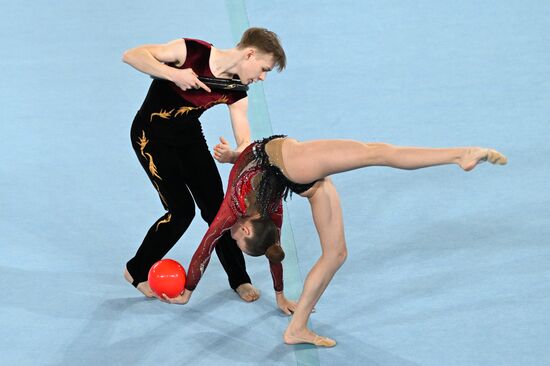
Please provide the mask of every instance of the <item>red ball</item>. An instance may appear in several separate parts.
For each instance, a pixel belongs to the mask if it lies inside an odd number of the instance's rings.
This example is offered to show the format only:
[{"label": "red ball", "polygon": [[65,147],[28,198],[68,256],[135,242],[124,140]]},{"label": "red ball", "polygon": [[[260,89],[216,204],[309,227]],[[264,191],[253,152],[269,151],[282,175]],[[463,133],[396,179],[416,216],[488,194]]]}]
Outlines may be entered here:
[{"label": "red ball", "polygon": [[165,294],[170,298],[174,298],[182,293],[185,287],[186,279],[186,272],[182,265],[176,261],[171,259],[162,259],[154,264],[150,269],[148,276],[148,281],[151,288],[159,297],[164,297],[161,295]]}]

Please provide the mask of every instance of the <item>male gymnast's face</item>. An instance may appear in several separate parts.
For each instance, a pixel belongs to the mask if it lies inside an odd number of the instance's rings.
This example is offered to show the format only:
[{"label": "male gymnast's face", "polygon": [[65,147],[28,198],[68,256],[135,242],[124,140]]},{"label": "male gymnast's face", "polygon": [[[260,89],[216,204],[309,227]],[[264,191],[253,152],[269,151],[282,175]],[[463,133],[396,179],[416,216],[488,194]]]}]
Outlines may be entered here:
[{"label": "male gymnast's face", "polygon": [[265,80],[267,73],[273,69],[275,63],[272,55],[270,54],[263,53],[254,48],[249,48],[245,55],[245,59],[240,68],[238,75],[242,83],[246,85],[259,81]]}]

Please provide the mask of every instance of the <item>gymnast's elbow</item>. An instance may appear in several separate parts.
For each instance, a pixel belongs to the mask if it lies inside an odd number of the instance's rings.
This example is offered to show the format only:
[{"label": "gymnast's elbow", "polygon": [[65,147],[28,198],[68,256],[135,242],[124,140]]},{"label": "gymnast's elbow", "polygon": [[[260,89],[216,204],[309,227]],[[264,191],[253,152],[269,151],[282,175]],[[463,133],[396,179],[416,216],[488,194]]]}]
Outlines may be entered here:
[{"label": "gymnast's elbow", "polygon": [[135,47],[137,48],[132,48],[125,51],[124,52],[122,56],[122,62],[133,66],[140,57],[142,55],[145,53],[143,47]]},{"label": "gymnast's elbow", "polygon": [[122,62],[128,64],[132,63],[131,62],[132,56],[132,50],[127,50],[123,53],[122,58]]}]

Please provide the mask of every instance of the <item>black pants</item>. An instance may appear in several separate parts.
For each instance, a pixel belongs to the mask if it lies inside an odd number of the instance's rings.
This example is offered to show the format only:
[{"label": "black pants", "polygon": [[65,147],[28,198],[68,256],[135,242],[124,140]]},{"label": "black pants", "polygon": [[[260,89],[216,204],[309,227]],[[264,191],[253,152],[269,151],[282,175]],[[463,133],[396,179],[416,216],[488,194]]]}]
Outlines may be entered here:
[{"label": "black pants", "polygon": [[[163,258],[176,243],[187,229],[195,215],[195,201],[199,208],[202,217],[209,225],[213,220],[222,202],[224,195],[221,178],[202,132],[199,120],[173,121],[172,122],[185,122],[184,129],[177,130],[178,138],[168,131],[167,137],[163,138],[146,117],[141,117],[139,111],[131,130],[132,145],[140,162],[158,193],[163,205],[167,212],[152,225],[135,255],[127,264],[127,268],[134,280],[134,285],[147,280],[148,271],[155,262]],[[235,289],[242,283],[252,283],[246,271],[244,256],[227,231],[216,245],[216,252],[221,263],[228,276],[230,287]]]}]

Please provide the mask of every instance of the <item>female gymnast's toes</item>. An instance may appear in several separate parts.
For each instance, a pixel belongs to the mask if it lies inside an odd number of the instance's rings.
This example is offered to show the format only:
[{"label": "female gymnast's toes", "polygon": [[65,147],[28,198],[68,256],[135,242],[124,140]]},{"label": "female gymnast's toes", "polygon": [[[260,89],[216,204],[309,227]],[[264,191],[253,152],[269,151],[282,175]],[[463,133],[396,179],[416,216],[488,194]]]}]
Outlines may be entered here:
[{"label": "female gymnast's toes", "polygon": [[495,150],[491,149],[475,147],[476,148],[467,148],[462,156],[459,161],[459,165],[466,171],[469,171],[476,167],[477,164],[487,161],[491,163],[491,164],[504,165],[507,163],[507,158],[502,154]]},{"label": "female gymnast's toes", "polygon": [[296,344],[312,344],[319,347],[333,347],[336,345],[336,341],[330,338],[320,336],[308,330],[298,335],[297,334],[291,335],[291,331],[286,330],[283,336],[284,343],[291,345]]},{"label": "female gymnast's toes", "polygon": [[487,161],[488,161],[493,164],[502,165],[506,165],[507,163],[507,159],[504,155],[497,151],[492,149],[488,149],[487,157]]}]

